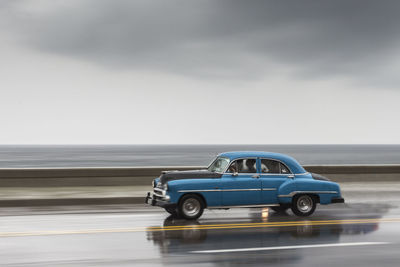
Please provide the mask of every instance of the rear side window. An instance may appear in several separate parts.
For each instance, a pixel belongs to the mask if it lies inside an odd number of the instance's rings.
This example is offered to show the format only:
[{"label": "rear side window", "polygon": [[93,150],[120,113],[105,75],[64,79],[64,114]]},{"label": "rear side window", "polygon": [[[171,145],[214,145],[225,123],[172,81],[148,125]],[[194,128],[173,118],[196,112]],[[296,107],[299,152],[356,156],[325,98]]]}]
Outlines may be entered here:
[{"label": "rear side window", "polygon": [[284,164],[280,163],[281,173],[284,174],[288,174],[291,172],[289,170]]},{"label": "rear side window", "polygon": [[281,162],[269,159],[261,159],[261,171],[262,173],[277,174],[289,174],[290,172],[290,170],[283,164]]}]

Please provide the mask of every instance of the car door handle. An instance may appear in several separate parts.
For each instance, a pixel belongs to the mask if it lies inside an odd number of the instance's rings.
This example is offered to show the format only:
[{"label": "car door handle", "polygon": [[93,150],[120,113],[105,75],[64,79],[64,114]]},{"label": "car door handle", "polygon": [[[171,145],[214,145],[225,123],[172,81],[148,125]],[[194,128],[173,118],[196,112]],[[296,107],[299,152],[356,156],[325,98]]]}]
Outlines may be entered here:
[{"label": "car door handle", "polygon": [[260,175],[256,174],[257,175],[253,175],[252,178],[260,178]]},{"label": "car door handle", "polygon": [[292,178],[296,177],[292,174],[291,174],[286,177],[290,178]]}]

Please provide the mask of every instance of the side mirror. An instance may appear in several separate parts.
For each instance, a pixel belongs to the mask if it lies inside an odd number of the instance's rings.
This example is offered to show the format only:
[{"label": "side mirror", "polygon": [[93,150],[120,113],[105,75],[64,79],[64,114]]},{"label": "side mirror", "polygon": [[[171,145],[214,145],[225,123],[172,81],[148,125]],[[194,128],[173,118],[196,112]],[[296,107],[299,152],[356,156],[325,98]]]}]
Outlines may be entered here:
[{"label": "side mirror", "polygon": [[231,175],[234,176],[238,176],[238,172],[235,172]]}]

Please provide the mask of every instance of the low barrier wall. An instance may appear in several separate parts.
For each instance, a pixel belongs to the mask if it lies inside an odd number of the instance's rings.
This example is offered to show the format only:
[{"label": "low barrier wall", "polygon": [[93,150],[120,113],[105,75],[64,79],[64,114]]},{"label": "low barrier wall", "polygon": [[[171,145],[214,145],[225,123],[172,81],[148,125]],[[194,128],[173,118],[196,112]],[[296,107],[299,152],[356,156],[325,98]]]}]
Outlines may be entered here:
[{"label": "low barrier wall", "polygon": [[197,169],[202,168],[197,166],[187,166],[183,167],[107,167],[99,168],[95,167],[81,168],[48,168],[0,169],[0,187],[45,187],[68,186],[124,186],[149,185],[153,179],[159,176],[162,171],[167,170],[184,170]]},{"label": "low barrier wall", "polygon": [[[174,167],[125,167],[83,168],[41,168],[23,169],[19,168],[11,169],[0,169],[0,187],[47,187],[70,186],[122,186],[149,185],[154,178],[158,177],[163,170],[188,170],[205,168],[200,166],[176,166]],[[400,164],[398,165],[308,165],[304,166],[307,171],[322,174],[334,181],[341,182],[350,182],[373,181],[379,182],[390,181],[400,181]]]}]

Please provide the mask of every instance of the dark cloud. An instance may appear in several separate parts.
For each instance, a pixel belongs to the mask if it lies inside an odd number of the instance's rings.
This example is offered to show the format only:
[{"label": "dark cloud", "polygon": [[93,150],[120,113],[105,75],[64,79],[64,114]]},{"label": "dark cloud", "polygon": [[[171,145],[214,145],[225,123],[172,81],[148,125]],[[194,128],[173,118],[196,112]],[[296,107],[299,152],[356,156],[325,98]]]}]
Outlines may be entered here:
[{"label": "dark cloud", "polygon": [[238,78],[253,78],[273,72],[283,66],[292,70],[297,77],[316,78],[331,76],[341,76],[358,80],[386,80],[398,84],[396,72],[390,69],[390,64],[396,64],[399,57],[400,23],[400,1],[339,0],[329,1],[188,1],[122,1],[91,0],[75,2],[47,12],[19,12],[15,14],[14,27],[23,33],[26,44],[42,51],[75,57],[100,64],[110,68],[147,69],[186,75]]}]

